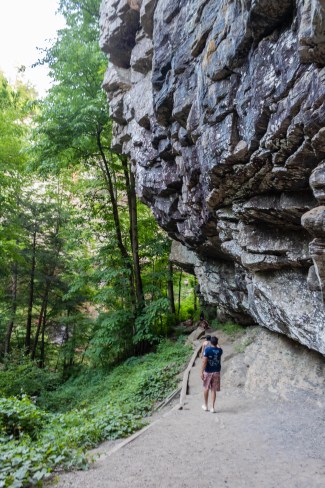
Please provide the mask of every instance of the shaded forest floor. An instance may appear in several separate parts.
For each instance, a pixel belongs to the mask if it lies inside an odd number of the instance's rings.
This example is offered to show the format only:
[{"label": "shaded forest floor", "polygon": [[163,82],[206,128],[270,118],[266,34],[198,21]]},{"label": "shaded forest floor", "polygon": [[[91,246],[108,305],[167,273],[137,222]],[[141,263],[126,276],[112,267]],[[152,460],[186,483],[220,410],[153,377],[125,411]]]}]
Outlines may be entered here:
[{"label": "shaded forest floor", "polygon": [[[222,390],[217,397],[217,414],[202,411],[202,387],[200,377],[200,360],[198,359],[191,371],[185,406],[183,410],[176,409],[177,400],[154,418],[152,426],[132,442],[116,450],[119,440],[114,444],[109,442],[102,444],[96,452],[102,454],[89,470],[62,474],[54,483],[59,488],[73,488],[77,487],[106,488],[162,488],[222,488],[271,488],[275,487],[298,488],[320,488],[324,486],[325,464],[324,411],[314,403],[305,402],[303,397],[298,392],[290,397],[290,401],[279,400],[267,393],[255,396],[226,383],[221,385]],[[223,374],[226,376],[238,354],[232,341],[218,333],[224,351]]]}]

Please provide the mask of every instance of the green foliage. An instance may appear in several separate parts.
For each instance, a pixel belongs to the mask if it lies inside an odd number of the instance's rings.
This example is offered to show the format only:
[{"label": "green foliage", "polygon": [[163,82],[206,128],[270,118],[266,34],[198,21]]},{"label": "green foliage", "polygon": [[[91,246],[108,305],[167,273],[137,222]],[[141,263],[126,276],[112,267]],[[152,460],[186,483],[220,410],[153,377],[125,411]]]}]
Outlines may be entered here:
[{"label": "green foliage", "polygon": [[135,323],[136,327],[136,333],[133,339],[134,343],[136,344],[142,341],[149,341],[147,342],[152,343],[157,339],[157,335],[162,335],[167,332],[163,321],[164,317],[168,311],[169,307],[169,301],[166,297],[162,297],[148,304],[137,318]]},{"label": "green foliage", "polygon": [[[79,320],[75,320],[73,327],[67,327],[68,341],[60,348],[60,362],[65,365],[77,363],[79,359],[103,366],[120,360],[130,354],[141,351],[168,333],[166,286],[167,279],[166,264],[170,243],[165,234],[160,231],[149,210],[143,205],[132,200],[134,185],[131,181],[130,163],[110,149],[112,123],[108,115],[107,98],[101,86],[107,64],[106,56],[100,51],[98,43],[98,22],[99,0],[61,0],[59,8],[66,18],[66,27],[59,32],[56,41],[45,52],[43,62],[48,64],[55,83],[41,105],[34,132],[35,141],[31,153],[35,168],[42,174],[50,175],[73,171],[72,178],[76,183],[72,193],[88,219],[81,232],[88,228],[88,236],[78,241],[88,243],[88,260],[79,252],[80,262],[87,265],[78,269],[73,262],[71,267],[75,271],[63,296],[66,305],[71,298],[77,297],[80,291],[87,291],[92,310],[96,307],[93,322],[82,328],[82,334],[78,334],[81,328]],[[71,243],[77,238],[69,226],[70,235],[66,239]],[[139,261],[131,244],[137,241]],[[66,324],[66,318],[58,317],[58,322]],[[137,224],[133,211],[136,206]],[[78,303],[74,300],[74,313]],[[74,246],[74,258],[77,252]]]},{"label": "green foliage", "polygon": [[60,375],[46,369],[41,369],[32,361],[26,357],[21,359],[19,363],[7,357],[6,368],[0,371],[0,394],[6,397],[13,396],[17,396],[23,394],[30,396],[38,396],[45,391],[53,390],[58,387],[60,380]]},{"label": "green foliage", "polygon": [[227,335],[232,336],[240,335],[244,333],[246,329],[245,327],[236,323],[228,322],[224,323],[220,323],[217,319],[214,319],[211,324],[212,328],[216,330],[220,330],[227,334]]},{"label": "green foliage", "polygon": [[10,186],[10,173],[20,168],[21,169],[26,157],[24,150],[26,147],[26,141],[25,137],[28,130],[28,124],[26,119],[31,115],[34,106],[33,101],[34,93],[22,83],[18,83],[14,86],[10,84],[0,71],[0,131],[1,135],[0,142],[0,175],[1,179],[7,177],[7,182]]},{"label": "green foliage", "polygon": [[[38,432],[38,436],[23,435],[18,441],[8,436],[0,438],[0,487],[14,486],[18,488],[35,484],[41,484],[41,480],[49,476],[55,467],[59,465],[66,469],[74,468],[85,469],[89,465],[85,454],[85,450],[94,446],[99,442],[106,439],[114,439],[127,436],[143,425],[139,417],[121,410],[111,405],[103,405],[95,407],[89,409],[77,410],[63,414],[47,415],[48,425]],[[34,415],[45,416],[41,410],[36,409]],[[18,410],[23,411],[21,405]]]},{"label": "green foliage", "polygon": [[[36,165],[46,174],[60,171],[60,169],[69,165],[76,165],[82,161],[91,165],[96,164],[98,153],[97,141],[100,136],[104,145],[109,147],[111,124],[108,114],[107,103],[105,94],[101,87],[107,63],[105,56],[99,49],[98,40],[99,35],[97,22],[99,7],[99,1],[94,2],[89,13],[85,7],[88,1],[76,2],[65,0],[61,2],[61,10],[64,14],[67,22],[67,27],[59,31],[57,39],[51,47],[47,49],[42,63],[47,63],[50,69],[50,74],[56,82],[42,104],[35,133],[37,144],[33,149],[33,153]],[[98,9],[96,13],[96,4]]]},{"label": "green foliage", "polygon": [[0,487],[5,488],[10,487],[15,488],[19,488],[32,485],[36,485],[41,486],[41,480],[50,476],[52,470],[57,464],[62,463],[64,456],[57,454],[54,447],[49,444],[37,444],[28,437],[23,438],[19,441],[3,436],[0,440]]},{"label": "green foliage", "polygon": [[[36,406],[26,397],[19,399],[13,398],[5,399],[0,402],[0,487],[14,487],[19,488],[35,484],[41,484],[42,480],[48,477],[57,465],[69,469],[73,467],[86,468],[88,463],[85,451],[105,439],[114,439],[128,436],[143,425],[141,417],[152,409],[154,403],[168,395],[177,382],[177,375],[192,351],[179,342],[175,343],[165,340],[158,345],[157,352],[141,357],[133,357],[107,374],[104,370],[94,370],[86,369],[54,391],[42,395],[39,404],[62,411],[55,413],[48,413]],[[19,440],[9,435],[9,433],[19,436]]]},{"label": "green foliage", "polygon": [[126,410],[112,404],[103,403],[103,401],[87,408],[76,410],[54,416],[49,429],[44,432],[45,438],[59,439],[69,445],[76,448],[80,446],[87,449],[94,446],[103,440],[121,438],[131,434],[136,429],[142,426],[140,417],[131,413],[126,412]]},{"label": "green foliage", "polygon": [[11,260],[17,255],[17,248],[16,239],[20,235],[17,214],[19,211],[18,204],[19,194],[25,179],[26,171],[26,156],[27,136],[30,130],[30,125],[27,120],[32,114],[34,106],[32,91],[22,84],[18,83],[14,86],[10,84],[0,71],[0,189],[0,268],[2,272],[11,264]]},{"label": "green foliage", "polygon": [[27,434],[32,437],[35,437],[37,432],[43,425],[46,415],[46,414],[38,409],[27,396],[23,396],[20,400],[14,397],[6,398],[0,398],[0,433],[18,438],[23,434]]},{"label": "green foliage", "polygon": [[199,318],[200,311],[198,307],[198,300],[196,294],[195,295],[196,278],[182,271],[176,270],[174,273],[174,290],[175,296],[178,295],[176,310],[177,310],[178,322],[185,321],[189,319],[198,320]]},{"label": "green foliage", "polygon": [[120,309],[109,312],[102,312],[99,316],[97,320],[95,329],[87,351],[87,356],[93,364],[102,366],[107,365],[115,361],[131,348],[132,342],[132,327],[133,317],[131,311]]},{"label": "green foliage", "polygon": [[[104,369],[84,368],[78,372],[55,391],[43,393],[38,400],[38,404],[49,410],[55,411],[59,410],[64,412],[73,408],[84,408],[90,406],[95,398],[98,402],[118,404],[122,407],[128,405],[133,411],[136,406],[134,400],[134,395],[138,395],[139,387],[143,381],[147,381],[147,377],[153,374],[158,377],[166,379],[164,388],[160,388],[160,394],[164,396],[173,388],[176,374],[184,364],[191,351],[189,346],[185,346],[180,342],[175,343],[168,340],[163,340],[158,344],[156,353],[150,353],[143,356],[129,358],[122,364],[116,367],[108,374]],[[157,399],[153,394],[152,401],[148,403],[149,407]]]},{"label": "green foliage", "polygon": [[[177,383],[177,374],[179,370],[176,363],[172,363],[162,368],[158,368],[144,374],[139,377],[134,393],[134,401],[136,406],[136,410],[143,414],[144,413],[151,410],[150,405],[154,401],[156,402],[164,399],[168,393],[176,387]],[[166,392],[166,385],[168,385],[168,389]]]}]

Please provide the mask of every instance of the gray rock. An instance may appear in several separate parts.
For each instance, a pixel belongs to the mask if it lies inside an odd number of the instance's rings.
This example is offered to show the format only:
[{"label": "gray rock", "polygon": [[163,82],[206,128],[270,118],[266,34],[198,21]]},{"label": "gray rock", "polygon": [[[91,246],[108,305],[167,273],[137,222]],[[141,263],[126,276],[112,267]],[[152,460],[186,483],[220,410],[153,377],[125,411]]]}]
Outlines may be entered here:
[{"label": "gray rock", "polygon": [[[228,385],[239,383],[248,392],[254,395],[264,395],[267,391],[278,398],[289,400],[300,391],[303,404],[315,403],[323,409],[325,405],[324,389],[325,385],[325,364],[322,356],[301,346],[285,337],[275,334],[271,334],[266,330],[254,330],[248,330],[244,337],[237,340],[234,347],[243,350],[242,354],[236,357],[236,362],[231,363],[229,370],[225,372],[224,381]],[[246,371],[242,371],[243,365]]]},{"label": "gray rock", "polygon": [[302,2],[301,21],[299,31],[299,54],[302,62],[307,63],[314,62],[324,64],[325,62],[325,24],[324,20],[325,16],[325,4],[323,0],[312,0],[309,2]]},{"label": "gray rock", "polygon": [[157,0],[143,0],[142,3],[140,13],[141,22],[141,26],[145,33],[151,38],[152,38],[153,30],[153,20],[154,10],[156,6],[157,2]]},{"label": "gray rock", "polygon": [[[310,210],[302,216],[302,224],[315,239],[309,244],[309,252],[314,264],[314,273],[318,279],[319,287],[322,293],[323,303],[325,298],[325,205],[321,205]],[[321,163],[312,173],[310,179],[310,185],[313,190],[315,198],[317,198],[320,203],[325,203],[325,163]],[[314,289],[315,285],[310,279],[308,283],[310,289]]]},{"label": "gray rock", "polygon": [[187,270],[196,273],[204,301],[219,306],[219,317],[250,323],[254,321],[272,330],[281,332],[318,351],[325,352],[324,324],[325,256],[324,215],[325,195],[325,9],[324,0],[286,0],[245,2],[202,0],[103,0],[101,10],[101,47],[109,54],[110,62],[104,85],[109,97],[111,114],[115,122],[113,147],[127,155],[136,167],[137,192],[142,201],[151,207],[158,222],[180,246],[177,252],[173,248],[172,259]]}]

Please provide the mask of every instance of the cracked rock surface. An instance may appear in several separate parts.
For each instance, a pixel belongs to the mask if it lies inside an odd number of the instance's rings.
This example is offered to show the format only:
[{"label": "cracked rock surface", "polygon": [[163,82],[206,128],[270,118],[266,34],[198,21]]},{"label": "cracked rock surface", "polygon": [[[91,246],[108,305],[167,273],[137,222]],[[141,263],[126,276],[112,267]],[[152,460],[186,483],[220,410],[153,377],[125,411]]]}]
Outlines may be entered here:
[{"label": "cracked rock surface", "polygon": [[325,0],[319,0],[254,0],[103,0],[101,10],[101,47],[109,56],[108,70],[103,85],[108,95],[114,126],[114,148],[130,157],[136,174],[138,196],[152,209],[157,220],[174,241],[172,259],[196,274],[204,301],[218,306],[220,318],[258,324],[291,337],[325,355],[325,103]]}]

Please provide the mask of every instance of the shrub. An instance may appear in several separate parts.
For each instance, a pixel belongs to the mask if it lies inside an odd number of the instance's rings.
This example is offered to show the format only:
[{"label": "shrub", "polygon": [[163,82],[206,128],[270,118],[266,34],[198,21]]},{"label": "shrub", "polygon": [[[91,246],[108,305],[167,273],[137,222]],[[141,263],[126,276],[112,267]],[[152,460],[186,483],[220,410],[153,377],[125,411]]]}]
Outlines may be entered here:
[{"label": "shrub", "polygon": [[142,416],[151,410],[156,401],[163,399],[176,386],[178,373],[191,352],[191,348],[182,344],[164,340],[157,346],[157,352],[141,357],[131,358],[111,371],[87,369],[81,370],[76,378],[71,378],[54,392],[46,392],[38,399],[49,407],[60,409],[62,413],[46,413],[25,396],[20,399],[14,398],[7,398],[0,400],[0,488],[21,488],[36,484],[41,487],[42,480],[48,477],[58,465],[68,470],[73,467],[86,468],[88,463],[85,450],[97,445],[101,440],[126,437],[143,425]]},{"label": "shrub", "polygon": [[47,416],[46,414],[37,408],[27,396],[23,396],[20,400],[14,397],[6,398],[0,398],[0,427],[2,434],[4,434],[18,438],[23,434],[27,434],[32,437],[35,437],[38,430],[41,429]]},{"label": "shrub", "polygon": [[10,437],[4,437],[0,438],[0,487],[5,488],[9,487],[16,488],[28,487],[32,485],[42,486],[42,480],[50,476],[54,468],[59,465],[68,469],[74,466],[81,469],[87,467],[87,460],[82,450],[73,449],[66,443],[66,439],[51,439],[47,440],[42,438],[39,440],[32,440],[28,435],[20,437],[19,441]]},{"label": "shrub", "polygon": [[5,369],[0,371],[0,394],[7,397],[12,396],[17,396],[23,394],[30,396],[39,396],[42,392],[56,389],[60,383],[60,378],[59,374],[50,371],[46,369],[41,369],[33,362],[27,359],[23,359],[22,362],[16,362],[6,365]]},{"label": "shrub", "polygon": [[[1,427],[5,425],[11,427],[2,429],[4,435],[0,436],[0,487],[13,487],[18,488],[28,486],[32,484],[41,484],[41,480],[49,476],[55,467],[59,465],[67,469],[72,467],[87,468],[88,462],[84,450],[94,446],[104,439],[113,439],[125,437],[143,425],[139,416],[123,412],[120,408],[109,405],[95,405],[92,409],[74,410],[65,414],[48,415],[32,404],[28,398],[24,397],[23,399],[7,399],[0,401]],[[18,432],[19,441],[9,434]],[[47,424],[43,423],[45,418],[48,420]]]},{"label": "shrub", "polygon": [[212,328],[216,330],[220,330],[230,336],[234,336],[235,335],[244,333],[246,329],[244,326],[234,323],[231,322],[221,323],[218,322],[217,319],[214,319],[211,324]]}]

